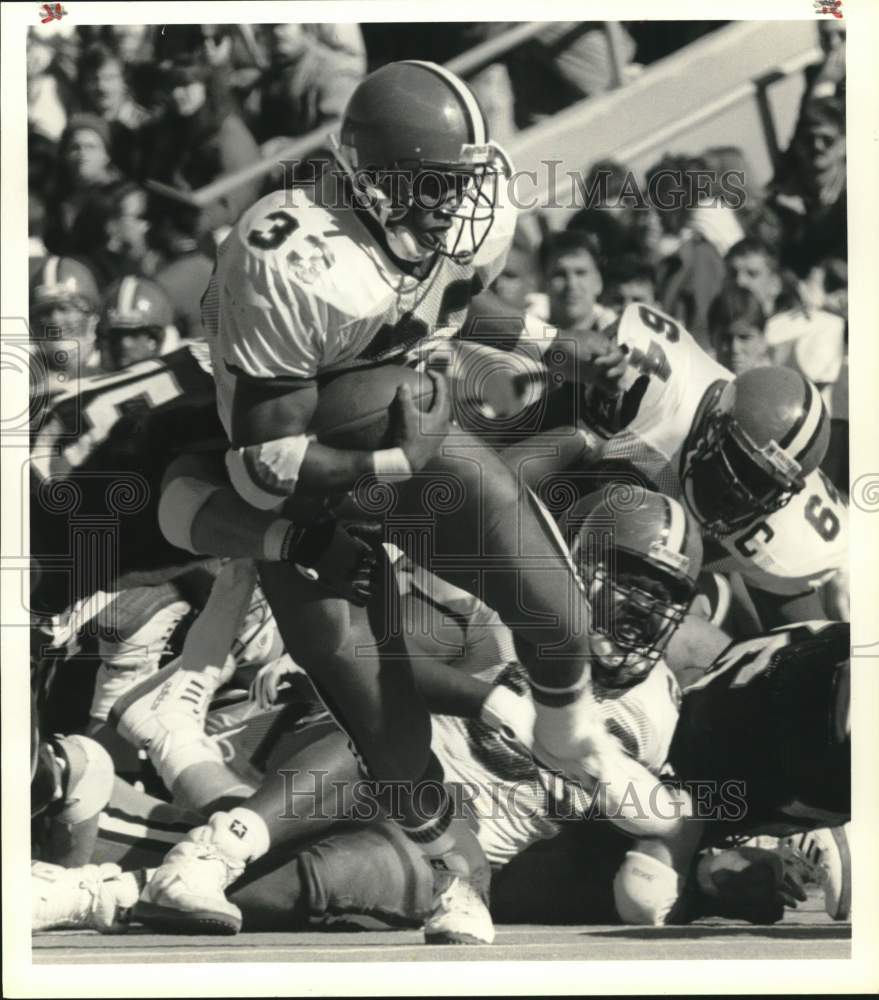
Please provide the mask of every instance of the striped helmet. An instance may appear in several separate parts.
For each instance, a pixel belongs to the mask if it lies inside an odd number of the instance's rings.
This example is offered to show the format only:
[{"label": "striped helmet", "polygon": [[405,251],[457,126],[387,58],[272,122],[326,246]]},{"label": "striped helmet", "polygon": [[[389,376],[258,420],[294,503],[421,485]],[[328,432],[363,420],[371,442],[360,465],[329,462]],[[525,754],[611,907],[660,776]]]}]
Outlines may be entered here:
[{"label": "striped helmet", "polygon": [[[504,153],[489,140],[485,116],[471,90],[454,73],[434,63],[410,60],[389,63],[366,77],[351,95],[338,136],[333,139],[333,153],[352,182],[358,207],[366,208],[385,230],[391,251],[405,259],[418,260],[437,252],[461,260],[471,259],[488,234],[496,207],[498,170],[507,163]],[[413,208],[427,209],[454,221],[445,233],[440,226],[413,225]]]},{"label": "striped helmet", "polygon": [[658,661],[676,628],[680,625],[694,597],[703,554],[700,530],[682,505],[672,498],[627,483],[611,485],[578,501],[563,519],[563,528],[581,579],[586,587],[592,615],[592,675],[603,687],[627,688],[644,680]]},{"label": "striped helmet", "polygon": [[30,280],[30,307],[33,315],[58,303],[72,303],[87,313],[97,312],[100,302],[100,296],[94,276],[87,266],[74,258],[54,256],[47,256],[32,272]]},{"label": "striped helmet", "polygon": [[149,329],[162,330],[173,323],[173,308],[164,290],[156,283],[140,276],[128,275],[114,282],[106,292],[100,315],[98,330],[101,336],[115,330],[136,330]]},{"label": "striped helmet", "polygon": [[685,455],[682,476],[685,500],[707,534],[720,538],[778,510],[804,488],[806,477],[820,465],[829,444],[830,422],[819,391],[811,381],[792,369],[768,366],[751,369],[728,383],[692,433],[693,444]]}]

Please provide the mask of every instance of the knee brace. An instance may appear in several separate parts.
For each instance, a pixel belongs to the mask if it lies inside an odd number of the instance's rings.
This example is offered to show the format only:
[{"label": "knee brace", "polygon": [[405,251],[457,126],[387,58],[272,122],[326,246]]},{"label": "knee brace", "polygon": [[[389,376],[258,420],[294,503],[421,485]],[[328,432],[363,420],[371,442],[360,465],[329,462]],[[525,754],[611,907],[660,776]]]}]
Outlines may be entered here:
[{"label": "knee brace", "polygon": [[104,747],[88,737],[75,735],[63,737],[57,737],[53,740],[55,751],[67,764],[66,792],[63,806],[56,816],[64,824],[74,825],[88,820],[104,809],[111,797],[115,776],[113,762]]}]

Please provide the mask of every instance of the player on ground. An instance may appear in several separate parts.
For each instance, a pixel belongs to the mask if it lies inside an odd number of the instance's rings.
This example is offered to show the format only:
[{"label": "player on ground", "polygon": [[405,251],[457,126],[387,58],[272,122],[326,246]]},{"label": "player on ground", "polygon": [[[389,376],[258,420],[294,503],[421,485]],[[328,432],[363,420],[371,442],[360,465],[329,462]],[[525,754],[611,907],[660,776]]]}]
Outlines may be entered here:
[{"label": "player on ground", "polygon": [[[818,865],[810,865],[788,845],[774,853],[748,846],[707,854],[692,866],[690,860],[704,828],[694,822],[695,842],[687,848],[643,840],[634,845],[591,824],[581,835],[567,823],[555,847],[510,860],[539,838],[555,836],[559,820],[593,812],[582,791],[533,766],[528,756],[528,716],[509,708],[510,700],[527,704],[527,686],[520,668],[506,668],[492,689],[508,696],[494,701],[494,725],[449,718],[437,719],[433,746],[480,827],[480,838],[494,866],[511,864],[500,876],[500,920],[553,920],[566,913],[573,922],[610,921],[609,875],[597,879],[568,853],[573,846],[603,872],[618,870],[612,887],[617,911],[627,923],[679,922],[714,913],[761,922],[779,920],[783,906],[804,897],[797,883],[808,873],[824,881],[829,913],[844,918],[850,874],[843,835],[817,830]],[[711,811],[703,843],[724,844],[733,836],[774,829],[777,833],[848,819],[847,625],[818,625],[791,629],[731,646],[718,630],[708,628],[700,639],[704,664],[720,653],[692,686],[671,755],[681,780],[718,791],[724,781],[735,781],[736,794],[704,802]],[[411,844],[388,828],[336,833],[288,863],[274,854],[229,890],[250,929],[300,927],[308,919],[341,913],[370,913],[392,922],[416,926],[429,910],[430,882]],[[686,522],[682,509],[666,497],[648,501],[610,520],[606,504],[583,517],[582,505],[572,522],[581,541],[579,553],[616,550],[629,563],[608,591],[607,558],[586,561],[597,606],[603,589],[619,610],[617,635],[606,635],[607,642],[634,667],[643,656],[652,662],[680,623],[687,597],[679,588],[688,575],[690,598],[699,561],[684,563],[699,538],[675,528]],[[621,729],[626,746],[651,767],[664,759],[677,711],[677,687],[661,662],[642,684],[604,691],[602,706],[608,724]],[[163,841],[184,833],[186,817],[153,801],[141,822],[136,796],[119,794],[104,827],[100,859],[152,866]],[[48,894],[44,877],[37,881],[45,913],[77,912],[89,899],[84,886],[60,880],[54,888],[67,902]],[[130,906],[130,886],[113,871],[93,894],[95,904],[124,889]],[[312,739],[341,738],[330,722],[311,721]],[[357,773],[352,767],[327,774],[327,782]],[[138,821],[152,833],[138,846]],[[663,727],[660,706],[668,700],[669,726]],[[641,517],[664,509],[670,518]],[[609,522],[622,529],[608,540]],[[821,762],[820,781],[813,774],[815,761]],[[552,917],[541,909],[551,899]],[[502,737],[495,726],[511,726]],[[286,767],[302,766],[295,756]],[[584,899],[586,876],[591,900]]]},{"label": "player on ground", "polygon": [[[577,538],[588,538],[591,555],[589,585],[606,614],[602,620],[602,669],[611,686],[601,687],[598,709],[605,724],[617,734],[630,755],[655,773],[663,765],[677,715],[678,685],[660,658],[676,623],[681,620],[694,593],[701,552],[699,537],[678,503],[644,491],[618,513],[611,504],[586,501],[569,526]],[[555,834],[558,820],[594,812],[601,806],[593,795],[534,765],[530,756],[534,715],[525,672],[517,663],[505,667],[488,631],[508,632],[496,620],[466,623],[467,670],[481,667],[469,680],[473,695],[470,719],[438,717],[433,746],[449,776],[464,794],[455,798],[478,825],[479,837],[492,864],[498,867],[539,838]],[[369,909],[368,899],[374,899],[377,910],[403,909],[399,894],[413,900],[424,900],[427,867],[418,878],[417,848],[401,849],[399,836],[388,834],[337,836],[323,849],[312,876],[337,906],[343,882],[353,877],[337,859],[356,857],[358,850],[373,860],[346,909],[353,912]],[[202,692],[186,692],[175,706],[175,694],[151,695],[168,735],[151,725],[149,752],[169,787],[182,788],[176,780],[191,764],[194,744],[179,743],[172,766],[160,742],[187,727],[187,716],[198,714],[189,702],[206,701]],[[194,630],[202,632],[201,645],[213,644],[212,661],[221,660],[234,632],[235,608],[243,608],[233,583],[224,596],[215,592]],[[356,779],[356,768],[342,736],[324,712],[323,723],[311,721],[312,743],[326,745],[321,771],[328,787]],[[285,814],[286,837],[312,839],[317,829],[314,817],[295,821],[292,802],[284,796],[275,803],[275,812]],[[412,567],[411,602],[428,611],[426,588],[437,592],[418,567]],[[285,772],[306,765],[301,753],[285,762]],[[407,865],[391,864],[394,851],[406,855]],[[439,638],[434,640],[434,656],[447,654]],[[291,899],[300,883],[291,880],[285,894]],[[452,604],[439,605],[442,618],[453,611]],[[124,859],[119,854],[101,854],[101,859]],[[447,602],[449,588],[436,581]],[[386,885],[379,872],[394,876]],[[452,595],[460,615],[461,600]],[[121,708],[123,722],[129,713]]]}]

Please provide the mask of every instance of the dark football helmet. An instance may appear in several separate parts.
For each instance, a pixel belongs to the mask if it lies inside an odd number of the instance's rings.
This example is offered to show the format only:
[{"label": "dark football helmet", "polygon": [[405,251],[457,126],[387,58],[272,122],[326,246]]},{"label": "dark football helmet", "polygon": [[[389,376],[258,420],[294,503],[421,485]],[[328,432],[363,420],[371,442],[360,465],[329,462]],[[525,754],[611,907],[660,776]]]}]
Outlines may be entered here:
[{"label": "dark football helmet", "polygon": [[683,458],[682,481],[686,503],[706,533],[718,539],[782,508],[805,484],[805,479],[822,461],[829,442],[830,422],[820,394],[812,382],[792,369],[768,366],[751,369],[728,383],[691,433]]},{"label": "dark football helmet", "polygon": [[604,688],[626,688],[643,681],[658,662],[675,629],[680,625],[696,593],[696,581],[702,565],[702,544],[699,530],[680,502],[637,486],[613,484],[578,501],[563,519],[562,525],[591,607],[591,626],[595,635],[593,642],[592,676]]},{"label": "dark football helmet", "polygon": [[416,261],[437,253],[465,262],[473,257],[486,238],[494,218],[500,174],[511,169],[504,152],[489,140],[485,117],[472,92],[453,72],[433,63],[409,60],[390,63],[366,77],[352,94],[343,117],[340,134],[332,139],[334,156],[352,184],[358,206],[366,208],[385,230],[391,251],[404,259]]}]

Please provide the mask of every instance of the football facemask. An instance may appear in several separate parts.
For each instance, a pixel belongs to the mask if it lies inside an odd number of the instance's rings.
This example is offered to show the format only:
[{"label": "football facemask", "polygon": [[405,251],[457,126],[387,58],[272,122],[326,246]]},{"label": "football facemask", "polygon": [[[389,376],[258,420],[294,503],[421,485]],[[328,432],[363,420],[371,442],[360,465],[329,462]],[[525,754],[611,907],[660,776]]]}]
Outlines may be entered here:
[{"label": "football facemask", "polygon": [[351,184],[356,205],[377,220],[385,232],[390,249],[399,258],[416,262],[438,253],[464,265],[473,259],[490,232],[498,202],[499,188],[507,160],[505,154],[491,142],[479,147],[463,147],[461,161],[454,164],[428,161],[398,162],[391,170],[369,171],[356,169],[356,150],[342,146],[337,137],[331,137],[333,153]]},{"label": "football facemask", "polygon": [[757,517],[764,517],[782,508],[805,486],[801,466],[773,441],[764,447],[757,445],[729,414],[715,413],[707,417],[706,426],[685,466],[682,483],[688,504],[707,534],[720,538],[748,525]]},{"label": "football facemask", "polygon": [[659,661],[672,635],[682,622],[695,594],[695,589],[691,584],[660,573],[655,568],[619,552],[615,566],[600,562],[587,572],[587,584],[592,615],[591,622],[593,632],[591,672],[597,682],[607,688],[628,688],[644,680]]}]

